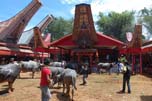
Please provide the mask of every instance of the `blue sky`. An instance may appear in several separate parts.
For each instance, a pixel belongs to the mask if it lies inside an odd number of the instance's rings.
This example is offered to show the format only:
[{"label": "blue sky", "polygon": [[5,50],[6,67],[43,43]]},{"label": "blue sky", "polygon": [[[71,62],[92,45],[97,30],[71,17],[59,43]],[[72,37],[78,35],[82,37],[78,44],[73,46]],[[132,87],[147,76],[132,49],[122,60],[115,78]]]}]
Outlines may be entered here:
[{"label": "blue sky", "polygon": [[[142,9],[145,7],[150,8],[148,7],[152,7],[152,0],[39,0],[42,4],[41,8],[40,8],[32,18],[28,24],[29,25],[25,28],[28,29],[29,29],[37,25],[47,14],[51,14],[56,17],[58,17],[60,16],[66,19],[70,19],[70,18],[74,17],[74,12],[75,6],[76,4],[85,3],[90,4],[91,6],[92,11],[93,15],[93,18],[96,22],[99,11],[100,12],[107,13],[111,11],[120,12],[127,10],[131,11],[132,10],[137,10],[137,11]],[[0,2],[1,6],[0,7],[0,21],[4,21],[10,18],[15,15],[29,4],[32,0],[1,0]]]}]

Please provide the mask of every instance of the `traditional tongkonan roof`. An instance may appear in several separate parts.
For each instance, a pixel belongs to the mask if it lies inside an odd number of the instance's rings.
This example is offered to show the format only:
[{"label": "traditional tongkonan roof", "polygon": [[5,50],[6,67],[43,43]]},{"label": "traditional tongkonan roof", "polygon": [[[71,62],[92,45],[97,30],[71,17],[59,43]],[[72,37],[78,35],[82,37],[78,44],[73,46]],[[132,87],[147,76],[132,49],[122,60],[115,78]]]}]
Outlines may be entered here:
[{"label": "traditional tongkonan roof", "polygon": [[[23,32],[17,44],[24,45],[29,45],[31,42],[32,45],[31,46],[35,43],[33,42],[34,40],[34,28],[31,29]],[[52,15],[48,15],[35,27],[39,28],[40,32],[41,34],[44,30],[48,25],[49,24],[53,21],[53,16]],[[40,36],[38,37],[42,37],[40,33]]]},{"label": "traditional tongkonan roof", "polygon": [[32,0],[32,2],[28,5],[21,11],[13,17],[5,21],[1,22],[0,23],[0,55],[20,55],[18,56],[35,55],[32,53],[34,53],[31,48],[32,47],[23,46],[19,46],[17,45],[17,41],[18,41],[21,35],[21,34],[28,23],[29,21],[36,12],[37,12],[41,5],[41,2],[38,0]]},{"label": "traditional tongkonan roof", "polygon": [[96,33],[94,26],[91,10],[91,8],[89,4],[78,4],[80,5],[76,5],[75,15],[74,24],[73,32],[72,33],[65,36],[58,40],[51,43],[50,45],[53,46],[62,48],[67,49],[94,49],[103,47],[114,48],[119,47],[117,48],[124,46],[124,43],[120,41],[103,34],[104,33]]},{"label": "traditional tongkonan roof", "polygon": [[18,40],[19,39],[21,34],[28,23],[29,21],[32,17],[37,11],[40,8],[41,4],[39,0],[32,0],[32,2],[26,7],[21,11],[13,17],[5,21],[1,22],[0,23],[0,37],[1,35],[0,40],[1,42],[12,43],[16,44]]}]

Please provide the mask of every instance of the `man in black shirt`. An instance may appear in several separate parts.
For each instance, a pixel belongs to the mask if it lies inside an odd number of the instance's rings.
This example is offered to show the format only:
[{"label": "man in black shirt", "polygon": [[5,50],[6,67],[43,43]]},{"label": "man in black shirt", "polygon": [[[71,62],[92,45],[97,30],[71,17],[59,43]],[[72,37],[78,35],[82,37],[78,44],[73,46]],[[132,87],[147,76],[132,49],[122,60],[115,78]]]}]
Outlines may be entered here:
[{"label": "man in black shirt", "polygon": [[131,67],[130,67],[128,62],[126,62],[128,61],[124,62],[124,67],[125,65],[126,70],[123,74],[123,88],[121,92],[121,93],[125,93],[126,84],[127,82],[128,91],[129,95],[131,92],[130,81],[131,71]]}]

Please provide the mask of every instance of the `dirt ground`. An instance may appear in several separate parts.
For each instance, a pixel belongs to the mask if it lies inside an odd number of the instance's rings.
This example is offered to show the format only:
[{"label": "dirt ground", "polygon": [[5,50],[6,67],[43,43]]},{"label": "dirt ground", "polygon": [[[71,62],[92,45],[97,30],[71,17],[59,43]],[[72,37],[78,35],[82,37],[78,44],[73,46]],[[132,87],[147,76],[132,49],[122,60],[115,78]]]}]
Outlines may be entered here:
[{"label": "dirt ground", "polygon": [[[110,75],[106,74],[100,74],[102,75],[96,74],[90,74],[88,78],[88,85],[84,86],[80,85],[82,82],[82,76],[80,75],[77,79],[77,90],[75,91],[74,100],[75,101],[152,101],[152,78],[146,76],[140,75],[136,75],[131,77],[131,85],[132,93],[130,94],[127,93],[123,94],[116,93],[121,90],[122,84],[122,75],[118,75],[114,74]],[[1,83],[0,86],[0,101],[40,101],[41,97],[41,92],[39,86],[40,77],[40,73],[37,73],[35,79],[31,79],[31,73],[22,73],[21,75],[21,79],[16,79],[14,86],[15,90],[11,93],[6,93],[7,83]],[[51,88],[52,94],[52,99],[49,101],[69,101],[69,97],[62,96],[62,88],[57,88],[57,85],[55,85],[55,86],[52,90]]]}]

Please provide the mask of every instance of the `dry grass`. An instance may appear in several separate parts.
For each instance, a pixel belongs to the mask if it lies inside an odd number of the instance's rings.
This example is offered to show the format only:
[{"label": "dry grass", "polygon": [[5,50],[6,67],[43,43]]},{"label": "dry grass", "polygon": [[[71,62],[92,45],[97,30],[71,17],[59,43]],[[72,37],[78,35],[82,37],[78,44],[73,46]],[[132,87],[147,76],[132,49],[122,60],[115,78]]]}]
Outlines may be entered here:
[{"label": "dry grass", "polygon": [[[131,79],[131,83],[132,93],[130,94],[127,93],[123,94],[118,94],[117,92],[121,89],[122,85],[122,75],[119,75],[119,76],[115,74],[110,75],[104,74],[100,75],[96,74],[90,74],[88,78],[88,85],[86,86],[79,85],[82,83],[82,76],[79,76],[77,80],[77,91],[75,91],[74,100],[77,101],[152,101],[152,79],[145,76],[140,75],[132,76]],[[41,92],[39,88],[39,83],[40,73],[37,73],[35,79],[31,79],[30,73],[22,73],[21,75],[22,79],[17,79],[14,84],[14,88],[15,88],[14,92],[13,92],[9,94],[4,90],[7,88],[7,83],[1,83],[0,86],[0,101],[40,101],[41,97]],[[52,97],[51,101],[69,101],[69,98],[64,96],[62,96],[62,88],[58,89],[57,89],[56,85],[55,88],[50,90],[52,90]]]}]

